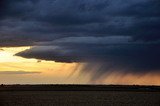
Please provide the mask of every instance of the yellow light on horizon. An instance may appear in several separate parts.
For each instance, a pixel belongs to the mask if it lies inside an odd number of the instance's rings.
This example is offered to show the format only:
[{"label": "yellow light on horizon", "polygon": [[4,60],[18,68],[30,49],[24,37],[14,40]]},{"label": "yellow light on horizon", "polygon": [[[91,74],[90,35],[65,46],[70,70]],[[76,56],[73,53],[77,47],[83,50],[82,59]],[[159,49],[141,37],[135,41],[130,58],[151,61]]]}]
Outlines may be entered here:
[{"label": "yellow light on horizon", "polygon": [[0,60],[1,64],[3,62],[20,62],[25,61],[27,60],[21,57],[15,56],[13,56],[17,53],[23,51],[30,48],[31,47],[11,47],[7,48],[0,48],[1,49],[2,49],[0,52]]},{"label": "yellow light on horizon", "polygon": [[[43,60],[40,62],[36,59],[30,59],[24,58],[17,56],[14,55],[17,53],[23,51],[30,48],[31,47],[11,47],[9,48],[0,48],[1,49],[0,54],[0,71],[16,71],[35,72],[42,72],[39,74],[27,74],[15,75],[17,74],[8,75],[0,74],[0,83],[65,83],[73,81],[75,81],[78,83],[82,82],[83,83],[86,81],[83,77],[83,80],[81,82],[78,77],[79,72],[77,69],[75,72],[75,67],[77,67],[77,63],[60,63],[52,61],[47,61]],[[73,76],[69,78],[67,77],[71,75]],[[19,79],[21,80],[18,80]]]},{"label": "yellow light on horizon", "polygon": [[98,79],[97,79],[93,82],[90,81],[92,75],[96,69],[95,67],[94,70],[82,71],[82,70],[85,65],[85,63],[59,63],[52,61],[45,61],[43,60],[39,62],[37,59],[28,59],[17,56],[14,55],[17,53],[23,51],[27,49],[30,49],[30,47],[11,47],[9,48],[0,48],[0,71],[16,71],[35,72],[40,72],[42,73],[34,74],[24,74],[18,75],[20,74],[14,74],[10,75],[0,74],[0,84],[2,83],[11,84],[15,83],[26,84],[26,83],[31,84],[51,84],[56,83],[60,84],[61,83],[66,84],[71,83],[82,84],[86,84],[90,83],[95,84],[138,84],[142,85],[145,84],[156,85],[160,85],[160,73],[150,73],[144,74],[140,76],[136,74],[117,73],[118,71],[113,72],[111,73],[107,73],[102,76]]}]

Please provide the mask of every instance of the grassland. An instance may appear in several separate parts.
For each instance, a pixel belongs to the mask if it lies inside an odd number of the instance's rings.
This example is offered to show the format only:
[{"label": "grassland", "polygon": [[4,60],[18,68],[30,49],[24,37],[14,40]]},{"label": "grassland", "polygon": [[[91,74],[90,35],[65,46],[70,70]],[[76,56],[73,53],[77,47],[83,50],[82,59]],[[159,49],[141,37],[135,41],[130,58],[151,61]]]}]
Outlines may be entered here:
[{"label": "grassland", "polygon": [[9,85],[11,86],[6,86],[0,87],[0,106],[160,106],[160,87],[150,86],[84,86],[86,85],[81,86],[75,85],[22,85]]}]

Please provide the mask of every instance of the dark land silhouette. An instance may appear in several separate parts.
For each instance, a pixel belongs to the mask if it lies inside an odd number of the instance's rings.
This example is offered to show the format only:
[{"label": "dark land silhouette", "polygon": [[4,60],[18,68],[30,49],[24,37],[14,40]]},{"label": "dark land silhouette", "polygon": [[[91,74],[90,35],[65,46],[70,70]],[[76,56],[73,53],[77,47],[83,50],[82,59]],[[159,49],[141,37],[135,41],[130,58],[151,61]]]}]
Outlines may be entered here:
[{"label": "dark land silhouette", "polygon": [[0,106],[146,106],[160,106],[160,86],[152,86],[124,85],[1,85],[0,88]]}]

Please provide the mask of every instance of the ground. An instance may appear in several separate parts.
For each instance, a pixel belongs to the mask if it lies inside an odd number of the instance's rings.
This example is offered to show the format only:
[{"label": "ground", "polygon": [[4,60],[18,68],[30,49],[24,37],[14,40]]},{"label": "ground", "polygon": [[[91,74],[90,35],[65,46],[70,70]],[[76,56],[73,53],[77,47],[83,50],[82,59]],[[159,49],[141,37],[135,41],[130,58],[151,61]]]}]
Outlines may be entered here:
[{"label": "ground", "polygon": [[99,91],[101,90],[95,91],[78,91],[80,90],[74,91],[66,91],[68,90],[62,91],[64,90],[58,91],[52,91],[50,90],[46,91],[42,90],[40,91],[36,90],[32,91],[30,90],[26,91],[24,90],[14,91],[8,90],[8,91],[3,90],[1,91],[0,92],[0,106],[160,106],[160,92],[158,91],[136,91],[130,90],[132,91],[125,91],[107,90]]}]

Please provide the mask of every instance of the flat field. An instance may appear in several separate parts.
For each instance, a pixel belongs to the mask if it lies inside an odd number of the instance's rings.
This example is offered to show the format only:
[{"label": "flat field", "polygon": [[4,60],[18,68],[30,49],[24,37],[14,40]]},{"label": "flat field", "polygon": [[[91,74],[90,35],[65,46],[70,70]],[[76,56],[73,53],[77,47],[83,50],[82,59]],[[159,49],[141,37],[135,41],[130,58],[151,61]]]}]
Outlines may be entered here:
[{"label": "flat field", "polygon": [[[160,93],[159,89],[153,90],[149,90],[147,86],[146,88],[148,89],[141,88],[140,90],[132,89],[130,87],[123,88],[125,87],[114,87],[115,89],[110,91],[110,87],[105,87],[104,86],[102,90],[100,90],[102,86],[96,88],[95,86],[85,87],[83,88],[81,85],[79,88],[82,87],[82,89],[86,88],[84,89],[86,90],[75,90],[78,88],[69,87],[67,88],[73,88],[71,89],[62,89],[63,87],[60,90],[54,89],[56,87],[47,86],[49,87],[43,86],[39,87],[35,86],[26,86],[25,90],[24,87],[16,88],[16,86],[9,86],[9,88],[7,87],[2,89],[1,87],[0,92],[0,106],[160,106]],[[29,87],[28,89],[27,91],[27,87]]]}]

